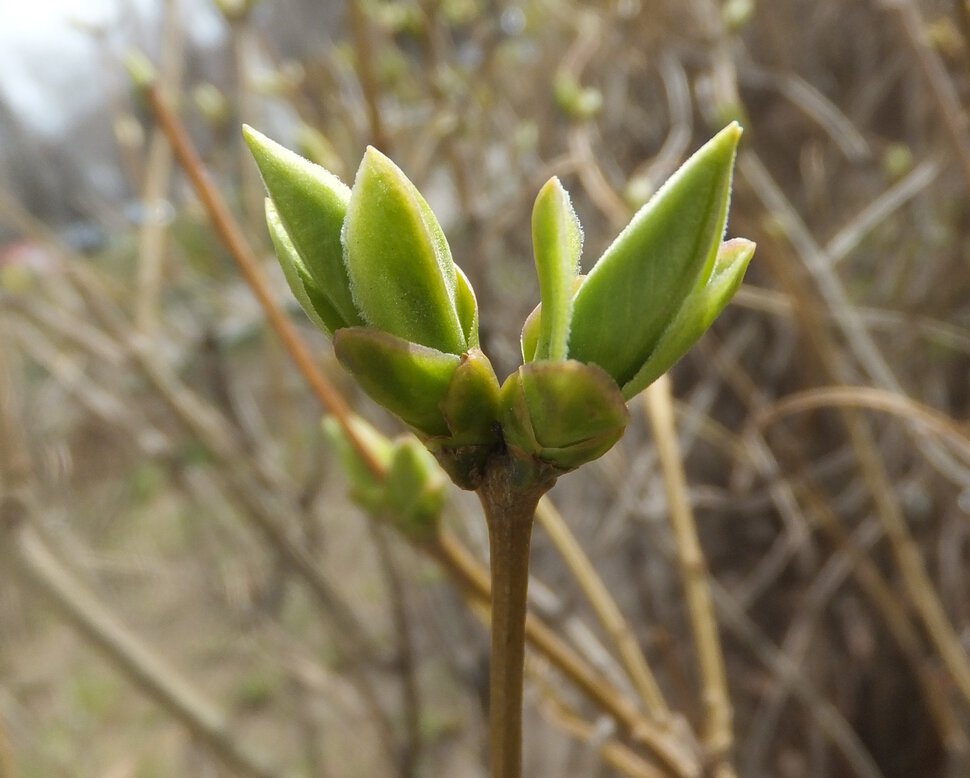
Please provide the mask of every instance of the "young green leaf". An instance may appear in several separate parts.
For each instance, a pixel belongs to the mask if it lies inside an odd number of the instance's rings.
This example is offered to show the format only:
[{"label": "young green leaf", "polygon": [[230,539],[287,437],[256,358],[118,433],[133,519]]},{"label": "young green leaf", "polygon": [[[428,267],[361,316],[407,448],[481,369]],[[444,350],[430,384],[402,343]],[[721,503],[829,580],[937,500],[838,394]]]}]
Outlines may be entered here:
[{"label": "young green leaf", "polygon": [[371,327],[354,327],[338,330],[334,335],[334,347],[338,360],[354,377],[371,398],[398,416],[407,424],[426,436],[442,436],[450,434],[440,406],[461,360],[459,356],[409,342],[386,332]]},{"label": "young green leaf", "polygon": [[[343,229],[345,259],[355,303],[369,325],[406,340],[455,355],[463,353],[468,348],[468,340],[456,304],[457,273],[443,232],[427,203],[412,183],[392,161],[372,147],[368,147],[356,176]],[[467,300],[462,300],[463,311],[466,315]]]},{"label": "young green leaf", "polygon": [[566,358],[572,311],[573,284],[577,274],[582,246],[582,231],[580,223],[571,205],[569,195],[555,176],[545,184],[537,196],[532,215],[532,230],[535,261],[538,275],[542,305],[542,312],[536,347],[533,356],[535,360],[561,360]]},{"label": "young green leaf", "polygon": [[748,265],[754,253],[755,243],[744,239],[733,239],[721,245],[713,272],[707,283],[689,295],[672,323],[660,340],[650,357],[633,379],[622,387],[623,396],[629,400],[671,368],[704,334],[734,295],[741,283]]},{"label": "young green leaf", "polygon": [[470,350],[479,347],[479,316],[476,297],[470,282],[461,268],[455,265],[456,277],[455,302],[458,317],[466,342],[466,348]]},{"label": "young green leaf", "polygon": [[344,320],[333,307],[328,297],[319,290],[287,233],[271,200],[267,198],[265,204],[266,221],[283,273],[291,290],[307,314],[314,323],[328,334],[332,334],[336,329],[352,325]]},{"label": "young green leaf", "polygon": [[244,125],[243,133],[259,169],[282,226],[319,291],[324,295],[344,326],[356,326],[364,323],[354,303],[344,262],[341,232],[350,197],[350,189],[332,174],[271,140],[252,128]]},{"label": "young green leaf", "polygon": [[709,277],[725,227],[735,152],[741,132],[740,126],[732,123],[696,152],[640,210],[595,265],[575,297],[569,348],[569,357],[601,366],[621,387],[631,381],[649,357],[689,292]]}]

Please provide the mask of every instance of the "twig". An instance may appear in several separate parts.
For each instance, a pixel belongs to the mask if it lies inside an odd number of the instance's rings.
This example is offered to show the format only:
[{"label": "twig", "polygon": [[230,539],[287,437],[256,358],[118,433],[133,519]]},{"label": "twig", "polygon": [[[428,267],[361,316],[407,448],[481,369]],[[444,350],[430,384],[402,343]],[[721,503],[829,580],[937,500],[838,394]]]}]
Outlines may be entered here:
[{"label": "twig", "polygon": [[[541,620],[530,613],[526,620],[525,633],[530,645],[547,659],[589,698],[610,715],[628,732],[632,740],[649,751],[676,776],[684,778],[697,778],[700,774],[695,754],[683,743],[662,730],[656,723],[647,718],[604,677],[592,670],[586,662],[568,646]],[[490,581],[484,569],[454,537],[442,531],[427,547],[428,553],[436,559],[468,596],[484,603],[490,601]]]},{"label": "twig", "polygon": [[522,771],[522,714],[525,637],[531,532],[538,500],[549,485],[532,486],[527,489],[517,488],[512,479],[512,469],[504,459],[489,468],[478,492],[488,526],[491,580],[491,639],[489,713],[489,765],[491,778],[520,778]]},{"label": "twig", "polygon": [[605,584],[549,497],[545,496],[540,500],[536,513],[536,519],[550,538],[586,595],[602,625],[616,646],[627,673],[651,716],[655,717],[662,726],[669,724],[671,712],[631,628]]},{"label": "twig", "polygon": [[209,215],[214,227],[226,245],[248,284],[261,304],[271,326],[278,335],[310,387],[320,401],[337,420],[348,439],[371,469],[376,473],[382,473],[382,468],[359,438],[354,427],[350,422],[350,410],[343,398],[318,369],[308,349],[289,320],[276,303],[257,260],[242,231],[213,184],[183,125],[153,85],[146,88],[148,100],[157,119],[169,139],[176,155],[190,179]]},{"label": "twig", "polygon": [[925,23],[917,6],[912,0],[875,0],[876,4],[892,11],[902,30],[904,37],[929,88],[930,94],[934,99],[965,179],[966,187],[970,192],[970,138],[967,133],[967,117],[961,105],[961,99],[938,53],[928,44]]},{"label": "twig", "polygon": [[[138,237],[138,267],[136,281],[135,322],[140,332],[151,333],[157,328],[159,315],[158,309],[164,266],[167,226],[159,217],[159,207],[168,193],[172,170],[172,149],[163,131],[154,128],[150,137],[145,168],[145,176],[141,194],[142,222]],[[184,60],[182,53],[182,38],[176,0],[167,0],[163,5],[162,54],[158,89],[166,95],[177,94]]]},{"label": "twig", "polygon": [[[319,400],[340,422],[349,440],[375,475],[383,475],[383,469],[359,439],[349,421],[349,410],[346,403],[317,368],[296,330],[276,304],[253,255],[234,219],[210,180],[181,123],[155,91],[149,86],[148,93],[150,104],[211,218],[215,227],[264,309],[268,319]],[[629,727],[634,738],[658,754],[658,758],[674,769],[674,774],[688,778],[698,775],[697,769],[683,748],[661,733],[635,710],[624,706],[622,695],[612,689],[604,689],[601,678],[589,672],[572,676],[589,693]],[[443,534],[428,550],[439,560],[463,589],[491,595],[488,574],[453,537]],[[530,618],[525,626],[529,639],[542,630],[528,625],[539,623]],[[572,662],[573,667],[583,667],[585,663],[580,660]],[[549,649],[549,640],[538,643]],[[546,637],[554,635],[550,630]]]},{"label": "twig", "polygon": [[355,52],[355,64],[364,98],[370,131],[371,143],[386,154],[391,153],[389,136],[385,133],[379,102],[379,86],[376,73],[374,69],[375,55],[366,13],[361,0],[351,0],[348,4],[351,32],[353,37]]},{"label": "twig", "polygon": [[838,748],[858,778],[884,778],[883,773],[849,724],[835,706],[819,694],[796,665],[780,652],[749,618],[723,587],[713,580],[712,591],[724,624],[734,635],[749,647],[763,664],[779,677],[786,680],[821,728]]},{"label": "twig", "polygon": [[646,389],[644,401],[656,441],[667,494],[671,526],[674,532],[682,585],[684,589],[696,649],[701,682],[703,687],[702,697],[705,713],[703,739],[713,775],[719,778],[728,778],[736,774],[730,760],[733,746],[732,711],[722,651],[709,586],[709,577],[706,562],[698,540],[694,519],[687,495],[686,480],[675,429],[668,377],[663,377]]}]

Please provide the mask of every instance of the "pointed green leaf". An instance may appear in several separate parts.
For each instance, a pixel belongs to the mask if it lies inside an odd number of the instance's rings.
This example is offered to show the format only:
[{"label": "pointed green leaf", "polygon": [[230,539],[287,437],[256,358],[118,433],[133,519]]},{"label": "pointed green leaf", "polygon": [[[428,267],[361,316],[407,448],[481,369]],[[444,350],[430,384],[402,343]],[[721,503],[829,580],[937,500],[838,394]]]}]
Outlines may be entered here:
[{"label": "pointed green leaf", "polygon": [[248,126],[244,126],[243,132],[286,233],[320,292],[324,295],[344,326],[356,326],[364,323],[354,304],[343,258],[341,231],[350,198],[350,190],[337,177],[280,145]]},{"label": "pointed green leaf", "polygon": [[312,321],[328,334],[332,334],[334,330],[348,325],[333,308],[328,298],[319,291],[285,229],[271,200],[267,198],[265,204],[266,221],[283,273],[292,292]]},{"label": "pointed green leaf", "polygon": [[355,378],[369,396],[419,432],[429,436],[447,435],[449,431],[440,407],[461,357],[406,341],[388,333],[370,327],[354,327],[338,330],[334,335],[334,349],[339,361]]},{"label": "pointed green leaf", "polygon": [[694,154],[638,212],[588,274],[588,278],[575,297],[568,356],[583,362],[600,365],[621,386],[631,381],[649,357],[688,294],[710,274],[725,227],[734,157],[742,128],[732,123]]},{"label": "pointed green leaf", "polygon": [[534,356],[536,360],[561,360],[566,358],[572,310],[573,283],[577,274],[582,246],[582,231],[580,223],[572,207],[569,195],[555,176],[545,184],[537,196],[532,215],[533,244],[543,309]]},{"label": "pointed green leaf", "polygon": [[542,305],[540,302],[527,317],[523,325],[520,337],[521,350],[524,364],[535,360],[539,341],[541,318],[541,311]]},{"label": "pointed green leaf", "polygon": [[456,308],[461,328],[466,340],[466,348],[470,350],[479,347],[479,316],[476,297],[470,282],[461,268],[455,265],[456,277],[456,287],[455,298]]},{"label": "pointed green leaf", "polygon": [[628,413],[622,396],[614,381],[600,368],[571,360],[533,362],[523,366],[508,378],[501,390],[499,412],[506,444],[521,455],[535,457],[563,469],[572,469],[605,453],[622,435],[628,419]]},{"label": "pointed green leaf", "polygon": [[406,340],[451,354],[462,354],[468,346],[456,306],[457,275],[450,251],[440,226],[423,197],[399,168],[389,158],[369,146],[355,178],[343,231],[345,257],[355,302],[368,324]]},{"label": "pointed green leaf", "polygon": [[706,285],[694,291],[687,299],[671,325],[660,340],[653,353],[635,377],[622,388],[623,395],[628,401],[671,368],[702,336],[732,298],[740,285],[747,267],[754,253],[755,243],[744,239],[733,239],[722,244],[711,276]]}]

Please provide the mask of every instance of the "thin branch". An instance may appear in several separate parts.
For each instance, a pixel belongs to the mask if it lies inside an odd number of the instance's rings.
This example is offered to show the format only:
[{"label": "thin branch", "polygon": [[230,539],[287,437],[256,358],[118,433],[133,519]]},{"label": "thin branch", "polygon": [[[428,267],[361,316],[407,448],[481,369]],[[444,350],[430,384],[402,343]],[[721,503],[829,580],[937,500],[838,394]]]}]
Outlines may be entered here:
[{"label": "thin branch", "polygon": [[961,104],[961,99],[938,52],[930,45],[926,31],[927,26],[916,4],[910,0],[875,0],[875,2],[893,13],[903,33],[905,39],[928,86],[962,171],[968,192],[970,190],[970,137],[967,132],[967,116]]},{"label": "thin branch", "polygon": [[175,153],[207,211],[215,229],[224,242],[247,282],[261,304],[270,325],[280,338],[296,365],[319,400],[337,420],[348,439],[375,474],[381,474],[383,469],[360,439],[350,420],[350,410],[345,401],[317,367],[309,350],[275,300],[257,259],[238,224],[211,180],[182,123],[153,85],[146,88],[149,103],[160,125],[169,139]]},{"label": "thin branch", "polygon": [[[591,669],[586,661],[560,639],[557,634],[532,613],[526,618],[525,633],[530,646],[541,654],[591,700],[616,720],[636,743],[649,751],[674,775],[683,778],[698,778],[700,774],[697,757],[692,748],[658,726],[656,722],[646,717],[603,676]],[[478,562],[451,534],[442,531],[426,548],[427,552],[440,563],[471,600],[487,604],[490,600],[490,581],[487,573]]]},{"label": "thin branch", "polygon": [[24,579],[44,593],[87,640],[102,653],[138,687],[184,726],[235,774],[249,778],[272,778],[280,773],[264,764],[236,741],[224,716],[187,681],[171,668],[116,619],[85,585],[64,567],[29,523],[26,506],[16,498],[7,498],[0,512],[0,531],[13,553],[15,566]]},{"label": "thin branch", "polygon": [[685,594],[697,655],[705,714],[703,740],[714,777],[727,778],[736,774],[730,760],[733,747],[732,711],[722,650],[710,591],[707,565],[699,542],[695,523],[687,494],[687,486],[675,428],[668,378],[664,376],[646,389],[644,401],[656,442],[666,488],[670,521],[674,534],[682,584]]},{"label": "thin branch", "polygon": [[[167,225],[158,216],[158,207],[168,194],[172,170],[172,149],[163,131],[154,128],[149,141],[141,199],[144,210],[144,219],[139,230],[135,304],[135,322],[139,330],[146,333],[154,332],[158,325],[159,315],[159,299],[162,289],[167,231]],[[158,89],[165,95],[178,94],[184,62],[182,51],[183,38],[176,0],[168,0],[164,4],[161,55]]]},{"label": "thin branch", "polygon": [[628,674],[650,715],[656,718],[661,725],[669,724],[671,711],[641,649],[634,633],[602,579],[549,497],[545,496],[539,503],[536,513],[536,518],[556,547],[591,604],[604,629],[613,641]]}]

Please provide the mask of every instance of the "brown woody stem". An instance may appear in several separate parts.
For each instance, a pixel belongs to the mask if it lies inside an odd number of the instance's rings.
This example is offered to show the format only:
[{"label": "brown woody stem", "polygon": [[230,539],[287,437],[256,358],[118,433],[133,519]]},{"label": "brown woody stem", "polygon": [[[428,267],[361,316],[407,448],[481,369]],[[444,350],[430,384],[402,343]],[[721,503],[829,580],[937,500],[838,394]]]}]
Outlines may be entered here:
[{"label": "brown woody stem", "polygon": [[515,463],[502,457],[490,467],[478,492],[485,513],[489,531],[492,586],[491,613],[492,647],[490,671],[489,735],[490,751],[490,769],[492,778],[520,778],[522,766],[522,709],[524,653],[530,542],[535,510],[539,499],[551,484],[516,483]]}]

